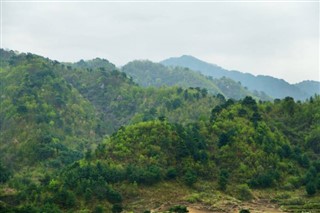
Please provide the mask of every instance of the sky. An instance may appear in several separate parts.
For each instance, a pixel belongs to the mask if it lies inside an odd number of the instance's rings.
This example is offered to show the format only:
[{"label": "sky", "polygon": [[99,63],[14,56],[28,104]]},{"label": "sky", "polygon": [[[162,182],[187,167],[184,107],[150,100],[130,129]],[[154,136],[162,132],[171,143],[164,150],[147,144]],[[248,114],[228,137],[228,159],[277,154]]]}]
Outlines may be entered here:
[{"label": "sky", "polygon": [[166,2],[162,1],[154,2],[110,2],[102,1],[90,2],[70,1],[48,2],[40,1],[19,2],[2,0],[1,5],[1,47],[22,52],[30,52],[56,60],[74,62],[82,59],[105,58],[118,66],[124,65],[130,61],[138,59],[147,59],[156,62],[172,57],[177,57],[183,55],[191,55],[207,62],[215,64],[227,69],[251,73],[255,75],[268,75],[283,79],[291,83],[295,83],[304,80],[320,80],[319,65],[319,2],[277,2],[273,1],[255,2],[204,2]]}]

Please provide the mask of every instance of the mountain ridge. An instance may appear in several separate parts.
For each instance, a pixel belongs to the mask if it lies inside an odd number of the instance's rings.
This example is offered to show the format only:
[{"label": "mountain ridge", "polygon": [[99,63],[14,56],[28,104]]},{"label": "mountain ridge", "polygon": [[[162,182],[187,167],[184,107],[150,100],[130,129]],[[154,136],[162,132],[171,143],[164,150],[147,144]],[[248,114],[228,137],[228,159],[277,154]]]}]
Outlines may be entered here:
[{"label": "mountain ridge", "polygon": [[192,70],[188,68],[177,67],[171,68],[159,63],[152,62],[147,60],[136,60],[129,63],[122,67],[122,71],[131,76],[135,82],[144,87],[152,86],[156,87],[167,86],[180,86],[184,88],[193,87],[198,87],[202,89],[206,89],[211,94],[223,94],[226,98],[241,99],[247,96],[253,96],[258,99],[263,100],[271,100],[271,98],[262,93],[254,93],[246,89],[240,84],[229,78],[223,77],[219,79],[212,79],[212,77],[205,76],[201,72]]},{"label": "mountain ridge", "polygon": [[[320,91],[314,92],[309,86],[309,90],[305,91],[302,87],[295,86],[298,84],[291,84],[283,79],[279,79],[275,77],[271,76],[263,75],[254,75],[249,73],[245,73],[235,70],[228,70],[221,67],[215,64],[212,64],[201,60],[193,56],[185,55],[179,57],[173,57],[163,60],[159,62],[167,66],[177,66],[186,67],[193,70],[198,71],[205,75],[210,76],[214,78],[220,78],[224,76],[240,82],[251,91],[257,90],[258,91],[262,91],[274,98],[283,98],[287,96],[293,97],[298,100],[304,100],[310,97],[315,93],[320,93]],[[320,85],[320,81],[316,83]]]}]

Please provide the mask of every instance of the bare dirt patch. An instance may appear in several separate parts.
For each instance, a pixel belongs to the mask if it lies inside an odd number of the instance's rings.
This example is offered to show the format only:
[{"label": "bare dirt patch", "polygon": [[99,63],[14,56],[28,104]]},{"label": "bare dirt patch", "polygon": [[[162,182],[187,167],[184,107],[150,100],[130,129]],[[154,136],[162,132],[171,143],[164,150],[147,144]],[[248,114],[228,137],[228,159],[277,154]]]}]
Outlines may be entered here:
[{"label": "bare dirt patch", "polygon": [[202,209],[198,207],[188,207],[188,209],[189,213],[209,213],[213,211],[211,211]]},{"label": "bare dirt patch", "polygon": [[238,204],[231,205],[231,204],[226,203],[226,205],[213,208],[212,207],[196,206],[188,206],[189,213],[213,213],[211,212],[218,213],[226,212],[231,213],[238,213],[242,209],[246,209],[250,211],[252,213],[283,213],[284,211],[280,209],[278,205],[271,203],[267,200],[256,200],[249,202],[245,202]]}]

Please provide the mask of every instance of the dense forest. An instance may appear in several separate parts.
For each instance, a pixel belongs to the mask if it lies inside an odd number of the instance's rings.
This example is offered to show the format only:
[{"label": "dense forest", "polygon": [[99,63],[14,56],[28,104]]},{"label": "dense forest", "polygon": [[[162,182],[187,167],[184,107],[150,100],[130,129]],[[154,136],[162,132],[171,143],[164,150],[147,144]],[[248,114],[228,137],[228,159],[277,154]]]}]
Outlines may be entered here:
[{"label": "dense forest", "polygon": [[320,210],[320,95],[314,95],[302,101],[296,101],[290,96],[280,99],[274,99],[262,93],[252,93],[233,80],[226,78],[214,79],[188,69],[167,67],[147,61],[134,61],[119,69],[107,60],[98,58],[88,61],[80,61],[76,63],[63,63],[29,53],[18,53],[1,49],[0,90],[0,212],[163,212],[186,212],[186,206],[199,206],[214,212],[230,212],[235,206],[241,213],[246,211],[244,203],[265,201],[284,211],[298,212],[305,211],[316,212]]}]

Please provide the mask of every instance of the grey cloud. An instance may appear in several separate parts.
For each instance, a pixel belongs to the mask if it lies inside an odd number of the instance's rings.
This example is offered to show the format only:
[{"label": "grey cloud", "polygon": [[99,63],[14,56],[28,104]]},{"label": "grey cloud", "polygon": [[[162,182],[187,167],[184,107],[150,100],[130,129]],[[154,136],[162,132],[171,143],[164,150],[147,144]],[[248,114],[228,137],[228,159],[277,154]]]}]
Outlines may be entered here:
[{"label": "grey cloud", "polygon": [[165,58],[185,54],[193,55],[224,67],[251,72],[255,74],[266,74],[280,77],[292,82],[307,79],[319,80],[319,3],[194,3],[100,3],[16,3],[4,2],[3,7],[3,47],[23,51],[32,52],[63,61],[75,61],[83,58],[104,57],[118,65],[122,65],[133,59],[148,59],[159,61]]}]

